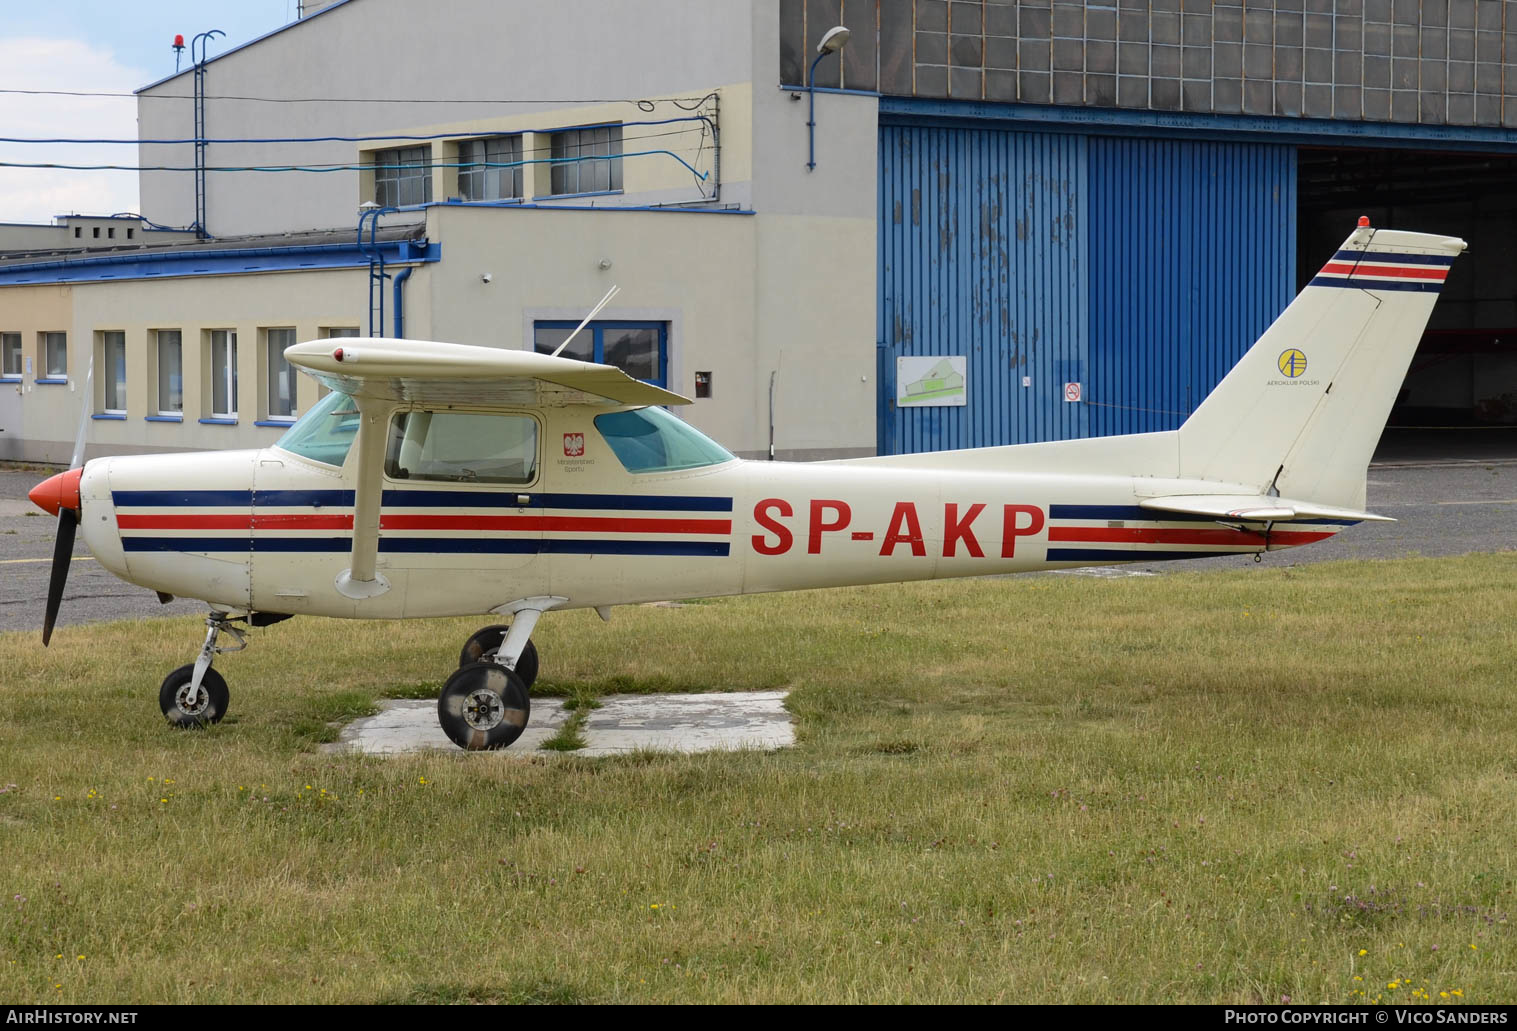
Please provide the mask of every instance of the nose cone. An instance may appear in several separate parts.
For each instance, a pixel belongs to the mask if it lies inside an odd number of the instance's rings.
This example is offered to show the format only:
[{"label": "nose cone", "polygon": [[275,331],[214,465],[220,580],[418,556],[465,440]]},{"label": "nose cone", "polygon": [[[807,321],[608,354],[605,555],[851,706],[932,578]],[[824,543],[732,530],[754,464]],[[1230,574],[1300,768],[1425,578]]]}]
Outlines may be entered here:
[{"label": "nose cone", "polygon": [[55,475],[39,484],[29,492],[28,497],[37,506],[52,515],[56,515],[62,507],[78,512],[81,506],[80,499],[80,480],[84,469],[76,468]]}]

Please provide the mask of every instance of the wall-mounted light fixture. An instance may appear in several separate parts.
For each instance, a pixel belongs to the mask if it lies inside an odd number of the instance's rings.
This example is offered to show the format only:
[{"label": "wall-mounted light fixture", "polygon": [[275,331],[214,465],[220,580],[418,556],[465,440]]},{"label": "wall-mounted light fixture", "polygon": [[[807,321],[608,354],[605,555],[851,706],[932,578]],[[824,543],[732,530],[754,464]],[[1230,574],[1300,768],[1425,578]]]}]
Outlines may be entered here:
[{"label": "wall-mounted light fixture", "polygon": [[835,26],[823,35],[817,46],[817,56],[812,62],[808,71],[807,84],[809,97],[808,128],[808,171],[814,170],[816,164],[814,159],[815,101],[814,72],[819,62],[829,54],[838,52],[847,44],[850,34],[849,30],[843,26]]}]

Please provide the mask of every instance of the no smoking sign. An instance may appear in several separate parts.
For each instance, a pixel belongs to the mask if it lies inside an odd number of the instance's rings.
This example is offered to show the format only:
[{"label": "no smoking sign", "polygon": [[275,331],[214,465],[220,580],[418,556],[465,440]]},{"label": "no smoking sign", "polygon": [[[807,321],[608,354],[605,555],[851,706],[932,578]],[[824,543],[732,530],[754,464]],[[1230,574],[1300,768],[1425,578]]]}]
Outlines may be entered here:
[{"label": "no smoking sign", "polygon": [[1069,382],[1064,384],[1064,398],[1066,402],[1080,402],[1082,398],[1082,385],[1078,382]]}]

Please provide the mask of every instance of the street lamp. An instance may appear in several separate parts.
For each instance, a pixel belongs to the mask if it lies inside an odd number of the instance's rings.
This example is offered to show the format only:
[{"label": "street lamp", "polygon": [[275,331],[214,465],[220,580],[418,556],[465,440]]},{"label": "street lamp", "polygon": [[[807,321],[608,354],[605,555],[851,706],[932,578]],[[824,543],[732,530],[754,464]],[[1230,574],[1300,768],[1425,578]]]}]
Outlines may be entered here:
[{"label": "street lamp", "polygon": [[817,56],[810,65],[807,78],[807,87],[809,95],[808,140],[809,153],[807,167],[809,172],[815,168],[814,137],[815,122],[814,109],[815,98],[814,75],[818,63],[827,55],[841,50],[849,42],[850,30],[843,26],[835,26],[826,32],[817,45]]}]

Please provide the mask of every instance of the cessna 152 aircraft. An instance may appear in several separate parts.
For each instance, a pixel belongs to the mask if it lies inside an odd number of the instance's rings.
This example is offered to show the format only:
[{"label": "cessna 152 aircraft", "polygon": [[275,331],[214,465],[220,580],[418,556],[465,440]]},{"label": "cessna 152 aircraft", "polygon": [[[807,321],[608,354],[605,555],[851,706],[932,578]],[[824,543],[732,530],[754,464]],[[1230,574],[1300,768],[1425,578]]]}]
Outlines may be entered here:
[{"label": "cessna 152 aircraft", "polygon": [[98,562],[129,583],[209,603],[208,631],[197,660],[170,673],[160,689],[160,708],[173,724],[216,723],[228,709],[227,683],[211,666],[214,655],[244,646],[241,624],[259,627],[296,615],[392,619],[494,614],[511,618],[472,635],[439,695],[439,722],[464,749],[504,748],[522,733],[539,662],[530,635],[544,612],[664,600],[1261,552],[1309,544],[1366,519],[1366,467],[1461,239],[1371,228],[1361,225],[1177,431],[809,464],[742,461],[664,409],[690,401],[606,366],[522,351],[393,339],[322,340],[293,345],[285,357],[332,390],[272,447],[248,451],[101,458],[48,479],[30,497],[60,520],[44,629],[45,644],[58,611],[76,524]]}]

